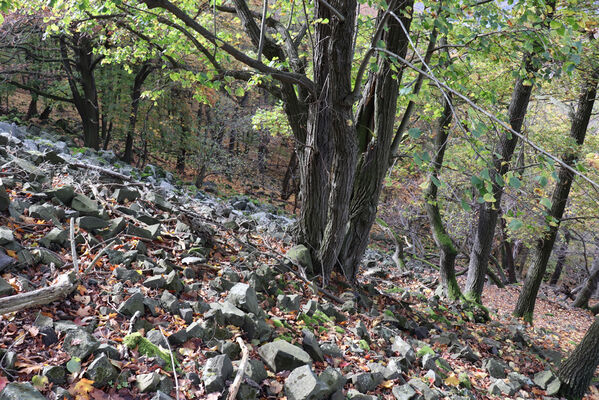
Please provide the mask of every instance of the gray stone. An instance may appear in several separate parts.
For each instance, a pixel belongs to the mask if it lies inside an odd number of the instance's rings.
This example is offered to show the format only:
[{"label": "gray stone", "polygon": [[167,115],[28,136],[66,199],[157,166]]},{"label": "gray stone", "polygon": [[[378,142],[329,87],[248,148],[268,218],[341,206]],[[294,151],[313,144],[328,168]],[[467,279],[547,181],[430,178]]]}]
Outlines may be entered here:
[{"label": "gray stone", "polygon": [[283,340],[275,340],[274,342],[268,343],[259,348],[258,353],[266,364],[276,373],[285,370],[292,370],[303,365],[310,364],[312,360],[308,354],[303,350]]},{"label": "gray stone", "polygon": [[300,306],[300,302],[301,296],[294,294],[296,295],[279,295],[277,298],[277,303],[279,308],[283,310],[295,311],[299,311]]},{"label": "gray stone", "polygon": [[483,361],[483,366],[487,371],[492,378],[503,379],[507,376],[505,370],[507,366],[502,362],[495,359],[491,358]]},{"label": "gray stone", "polygon": [[0,400],[46,400],[46,398],[29,383],[18,383],[12,382],[5,387],[0,394]]},{"label": "gray stone", "polygon": [[73,187],[71,186],[65,186],[58,188],[54,189],[50,192],[48,192],[59,200],[64,204],[69,205],[74,197],[75,197],[75,191]]},{"label": "gray stone", "polygon": [[306,273],[310,275],[314,273],[312,260],[311,259],[310,252],[305,245],[296,245],[291,248],[287,251],[286,256],[306,269]]},{"label": "gray stone", "polygon": [[226,355],[218,355],[207,360],[202,373],[202,380],[204,383],[206,393],[210,393],[222,391],[224,388],[225,382],[233,373],[233,367],[230,358]]},{"label": "gray stone", "polygon": [[374,395],[369,395],[360,393],[360,392],[355,389],[351,389],[347,391],[347,395],[346,398],[350,400],[378,400],[378,397]]},{"label": "gray stone", "polygon": [[160,299],[160,302],[163,307],[172,314],[175,315],[179,314],[180,307],[179,302],[176,296],[171,293],[167,291],[164,291]]},{"label": "gray stone", "polygon": [[153,203],[160,210],[169,212],[173,210],[173,206],[170,202],[166,201],[163,197],[155,193],[150,193],[146,196],[146,200]]},{"label": "gray stone", "polygon": [[10,197],[3,183],[2,179],[0,179],[0,211],[4,211],[8,210],[10,203]]},{"label": "gray stone", "polygon": [[392,380],[400,378],[403,371],[407,371],[408,366],[403,364],[404,358],[391,358],[388,363],[383,374],[384,375],[384,379],[388,380]]},{"label": "gray stone", "polygon": [[15,292],[14,288],[10,285],[7,281],[0,277],[0,296],[6,296],[14,294]]},{"label": "gray stone", "polygon": [[138,191],[134,189],[120,188],[114,192],[113,196],[116,200],[117,202],[122,204],[126,201],[134,201],[140,197],[140,195]]},{"label": "gray stone", "polygon": [[146,338],[152,343],[165,349],[168,349],[168,345],[163,335],[159,330],[153,329],[149,331],[148,331],[146,335]]},{"label": "gray stone", "polygon": [[88,231],[93,231],[102,229],[106,228],[110,224],[104,220],[100,218],[92,216],[84,216],[77,219],[77,223],[79,227]]},{"label": "gray stone", "polygon": [[53,228],[41,239],[39,241],[43,246],[49,248],[52,243],[59,246],[64,246],[68,243],[69,239],[69,233],[67,230],[56,228]]},{"label": "gray stone", "polygon": [[559,379],[554,379],[548,384],[546,389],[545,389],[547,396],[553,396],[557,395],[561,386],[561,383]]},{"label": "gray stone", "polygon": [[239,327],[244,327],[246,320],[246,314],[241,310],[228,301],[225,301],[221,306],[221,310],[225,323]]},{"label": "gray stone", "polygon": [[340,371],[331,367],[327,367],[319,376],[318,379],[326,386],[327,390],[327,394],[331,394],[342,390],[346,382],[346,378],[342,375]]},{"label": "gray stone", "polygon": [[416,357],[415,353],[411,345],[405,341],[399,336],[395,336],[392,340],[391,350],[395,353],[397,353],[401,356],[405,358],[410,364],[415,361]]},{"label": "gray stone", "polygon": [[137,271],[129,269],[119,266],[114,269],[113,274],[118,280],[124,282],[129,281],[133,283],[139,282],[143,277]]},{"label": "gray stone", "polygon": [[39,328],[48,327],[53,327],[54,323],[52,318],[44,315],[40,313],[39,311],[33,324],[37,327]]},{"label": "gray stone", "polygon": [[437,368],[436,361],[439,357],[435,354],[425,353],[427,354],[424,354],[421,360],[421,365],[423,369],[428,370],[432,370],[437,371]]},{"label": "gray stone", "polygon": [[231,289],[227,297],[227,300],[244,311],[260,315],[262,310],[259,306],[256,293],[254,289],[247,284],[243,283],[236,283]]},{"label": "gray stone", "polygon": [[293,370],[289,375],[285,381],[284,389],[288,400],[318,400],[326,398],[328,391],[328,387],[322,382],[316,376],[309,365],[304,365]]},{"label": "gray stone", "polygon": [[442,397],[440,391],[434,388],[429,387],[429,385],[422,380],[418,378],[413,378],[408,383],[421,393],[425,400],[438,400]]},{"label": "gray stone", "polygon": [[399,386],[394,386],[392,389],[392,393],[395,397],[396,400],[414,400],[418,399],[419,395],[410,384],[404,384]]},{"label": "gray stone", "polygon": [[0,272],[1,272],[15,264],[17,260],[7,255],[3,249],[0,249]]},{"label": "gray stone", "polygon": [[0,245],[5,245],[14,241],[13,231],[6,227],[0,227]]},{"label": "gray stone", "polygon": [[268,375],[263,363],[259,360],[255,359],[250,359],[247,365],[245,373],[248,377],[257,383],[261,382],[268,377]]},{"label": "gray stone", "polygon": [[119,306],[118,311],[120,313],[127,316],[132,316],[138,311],[140,312],[142,317],[144,314],[144,297],[140,292],[135,293]]},{"label": "gray stone", "polygon": [[497,379],[489,386],[488,390],[490,394],[499,396],[500,395],[505,395],[510,396],[514,395],[517,391],[516,387],[513,386],[501,379]]},{"label": "gray stone", "polygon": [[165,287],[166,285],[166,279],[163,277],[159,275],[155,275],[148,278],[143,282],[143,285],[148,288],[157,289],[161,289]]},{"label": "gray stone", "polygon": [[130,224],[127,229],[127,233],[130,235],[146,239],[152,240],[156,238],[160,232],[160,224],[153,225],[146,228],[137,226],[132,224]]},{"label": "gray stone", "polygon": [[141,374],[136,376],[136,384],[138,388],[141,393],[146,393],[155,391],[157,389],[160,382],[160,374],[156,372],[151,372],[153,373]]},{"label": "gray stone", "polygon": [[323,353],[330,356],[334,358],[343,358],[343,353],[341,349],[336,345],[332,343],[321,343],[320,347]]},{"label": "gray stone", "polygon": [[165,281],[165,288],[172,292],[179,293],[184,289],[184,286],[180,279],[178,274],[176,270],[173,270],[166,276]]},{"label": "gray stone", "polygon": [[558,378],[556,376],[551,370],[547,370],[536,373],[533,379],[533,382],[542,389],[547,389],[551,382]]},{"label": "gray stone", "polygon": [[352,382],[357,390],[361,393],[366,393],[373,390],[382,382],[383,378],[382,374],[376,374],[364,372],[364,373],[355,374],[352,378]]},{"label": "gray stone", "polygon": [[41,205],[33,205],[28,208],[29,216],[33,218],[47,220],[45,221],[50,221],[57,220],[57,213],[56,208],[49,204],[45,204]]},{"label": "gray stone", "polygon": [[87,368],[86,375],[89,379],[94,381],[93,385],[96,387],[104,387],[112,381],[118,376],[118,372],[105,354],[102,354],[94,360]]},{"label": "gray stone", "polygon": [[60,366],[45,366],[42,371],[42,376],[47,377],[49,382],[54,383],[60,385],[66,383],[66,372],[64,367]]},{"label": "gray stone", "polygon": [[174,400],[173,398],[159,390],[158,390],[154,396],[151,400]]},{"label": "gray stone", "polygon": [[110,220],[108,228],[100,233],[104,239],[108,239],[112,238],[121,232],[127,227],[127,223],[124,217],[118,217]]},{"label": "gray stone", "polygon": [[443,380],[441,377],[436,371],[431,369],[432,370],[428,370],[424,377],[427,381],[431,382],[436,386],[441,386],[443,382]]},{"label": "gray stone", "polygon": [[90,198],[82,194],[78,194],[73,197],[71,202],[71,206],[74,210],[79,211],[81,215],[94,216],[99,217],[101,214],[101,210],[98,205],[97,201],[93,200]]},{"label": "gray stone", "polygon": [[83,360],[89,356],[94,351],[98,348],[99,342],[89,333],[81,329],[72,329],[67,332],[63,344],[63,350],[68,353],[72,357],[77,357]]},{"label": "gray stone", "polygon": [[57,255],[55,253],[44,248],[38,248],[31,251],[31,253],[37,261],[45,265],[53,264],[57,267],[62,267],[66,263]]},{"label": "gray stone", "polygon": [[302,332],[303,339],[302,344],[303,349],[307,352],[314,361],[324,362],[324,356],[317,339],[315,335],[307,329],[303,329]]}]

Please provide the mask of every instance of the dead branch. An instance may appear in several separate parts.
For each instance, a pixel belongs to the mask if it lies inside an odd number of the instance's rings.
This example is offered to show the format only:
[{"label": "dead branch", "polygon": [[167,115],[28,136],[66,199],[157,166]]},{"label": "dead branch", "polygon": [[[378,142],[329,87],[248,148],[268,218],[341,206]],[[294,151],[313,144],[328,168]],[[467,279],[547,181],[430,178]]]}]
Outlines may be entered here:
[{"label": "dead branch", "polygon": [[243,379],[249,358],[249,351],[247,347],[241,338],[242,337],[237,337],[237,342],[241,349],[242,353],[242,357],[241,362],[238,369],[237,374],[229,390],[229,394],[226,400],[234,400],[236,397]]}]

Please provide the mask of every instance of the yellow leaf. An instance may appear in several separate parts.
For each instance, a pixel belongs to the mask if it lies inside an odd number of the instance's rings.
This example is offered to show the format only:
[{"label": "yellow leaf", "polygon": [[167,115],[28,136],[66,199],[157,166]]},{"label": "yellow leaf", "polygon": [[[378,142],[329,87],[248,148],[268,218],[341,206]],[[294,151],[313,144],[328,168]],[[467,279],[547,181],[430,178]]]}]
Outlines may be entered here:
[{"label": "yellow leaf", "polygon": [[386,389],[392,389],[390,388],[394,387],[394,382],[391,380],[386,380],[388,381],[383,381],[380,386]]},{"label": "yellow leaf", "polygon": [[76,400],[89,400],[89,393],[94,389],[93,385],[94,381],[88,379],[82,378],[69,389],[69,393],[75,396]]},{"label": "yellow leaf", "polygon": [[17,255],[15,251],[13,250],[8,250],[7,248],[6,253],[7,255],[13,258],[17,258]]},{"label": "yellow leaf", "polygon": [[460,382],[458,378],[455,373],[453,373],[447,377],[444,382],[446,385],[451,386],[458,386]]}]

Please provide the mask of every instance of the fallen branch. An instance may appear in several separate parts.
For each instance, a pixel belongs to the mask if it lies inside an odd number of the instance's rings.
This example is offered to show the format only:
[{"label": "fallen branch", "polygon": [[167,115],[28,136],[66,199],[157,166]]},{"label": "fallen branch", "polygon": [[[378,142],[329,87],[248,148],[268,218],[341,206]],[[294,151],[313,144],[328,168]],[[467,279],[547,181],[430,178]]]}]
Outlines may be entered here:
[{"label": "fallen branch", "polygon": [[112,244],[116,239],[114,238],[110,240],[109,240],[105,247],[97,254],[85,270],[83,275],[86,275],[91,272],[91,271],[94,267],[96,263],[108,250],[112,248]]},{"label": "fallen branch", "polygon": [[237,374],[229,390],[229,394],[226,400],[234,400],[236,397],[243,379],[249,358],[249,351],[247,347],[241,338],[242,337],[237,337],[237,342],[241,349],[242,353],[242,357],[241,362],[238,369]]},{"label": "fallen branch", "polygon": [[70,229],[69,233],[71,252],[72,258],[73,270],[77,275],[79,272],[78,259],[77,254],[75,238],[74,231],[74,219],[72,216],[70,219]]},{"label": "fallen branch", "polygon": [[27,292],[11,296],[0,298],[0,315],[23,310],[31,307],[48,304],[52,302],[63,298],[70,294],[75,289],[78,279],[75,272],[71,271],[61,275],[57,278],[56,283],[50,286]]},{"label": "fallen branch", "polygon": [[72,162],[68,164],[73,167],[80,168],[88,169],[100,172],[102,174],[110,176],[130,183],[137,186],[145,186],[144,184],[129,176],[104,168],[98,166],[76,162]]},{"label": "fallen branch", "polygon": [[180,391],[178,381],[176,370],[176,366],[174,360],[174,358],[171,347],[166,337],[162,328],[162,327],[158,326],[162,335],[162,336],[165,341],[168,348],[171,361],[175,385],[176,400],[180,400],[179,393]]}]

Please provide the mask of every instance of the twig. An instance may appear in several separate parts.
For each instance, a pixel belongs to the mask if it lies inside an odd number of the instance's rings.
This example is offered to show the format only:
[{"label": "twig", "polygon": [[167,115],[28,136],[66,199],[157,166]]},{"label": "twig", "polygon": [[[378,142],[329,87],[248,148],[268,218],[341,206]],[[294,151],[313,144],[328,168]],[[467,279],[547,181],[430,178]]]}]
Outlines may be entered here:
[{"label": "twig", "polygon": [[116,239],[114,238],[110,240],[109,240],[105,247],[97,254],[85,270],[83,274],[86,275],[91,271],[98,260],[110,249],[111,249],[113,244]]},{"label": "twig", "polygon": [[176,400],[180,399],[179,395],[179,391],[180,393],[178,381],[174,359],[171,347],[167,339],[161,326],[158,326],[163,337],[167,345],[169,352],[174,377],[175,385],[176,396]]},{"label": "twig", "polygon": [[345,22],[345,17],[335,8],[329,3],[325,0],[319,0],[322,4],[332,12],[341,22]]},{"label": "twig", "polygon": [[241,362],[239,366],[237,374],[229,390],[229,394],[226,400],[234,400],[238,392],[243,379],[249,358],[249,351],[247,347],[240,336],[236,340],[240,347],[242,352],[242,357]]},{"label": "twig", "polygon": [[73,271],[77,274],[79,273],[79,268],[77,255],[75,239],[74,230],[74,219],[72,216],[70,219],[70,234],[69,232],[71,251],[73,267]]},{"label": "twig", "polygon": [[77,162],[72,162],[68,164],[73,167],[88,169],[100,172],[101,173],[130,183],[137,186],[145,186],[145,184],[140,182],[133,178],[117,172],[104,168],[90,164],[86,164]]},{"label": "twig", "polygon": [[0,315],[23,310],[30,307],[47,304],[65,297],[75,289],[78,278],[72,270],[71,272],[60,275],[54,285],[11,296],[0,298]]}]

